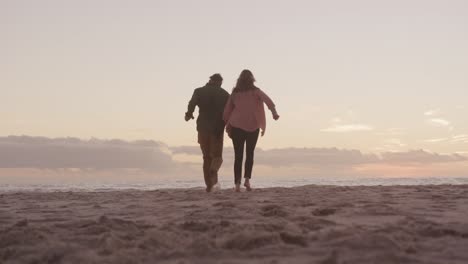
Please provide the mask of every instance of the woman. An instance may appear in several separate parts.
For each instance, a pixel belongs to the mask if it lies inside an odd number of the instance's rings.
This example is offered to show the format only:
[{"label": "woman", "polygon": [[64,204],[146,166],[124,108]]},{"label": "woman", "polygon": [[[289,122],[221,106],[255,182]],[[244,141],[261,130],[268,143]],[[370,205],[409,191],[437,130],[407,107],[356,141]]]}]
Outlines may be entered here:
[{"label": "woman", "polygon": [[235,188],[236,192],[240,192],[240,188],[241,180],[244,145],[246,145],[246,156],[244,177],[245,179],[244,185],[248,191],[251,191],[250,180],[252,173],[254,158],[254,151],[258,138],[260,128],[262,137],[264,135],[266,126],[265,113],[263,104],[265,103],[273,114],[273,119],[278,120],[279,116],[276,111],[274,102],[260,89],[254,85],[255,79],[250,70],[243,70],[240,75],[229,99],[225,106],[223,118],[226,123],[226,129],[233,142],[235,154],[234,170],[235,180]]}]

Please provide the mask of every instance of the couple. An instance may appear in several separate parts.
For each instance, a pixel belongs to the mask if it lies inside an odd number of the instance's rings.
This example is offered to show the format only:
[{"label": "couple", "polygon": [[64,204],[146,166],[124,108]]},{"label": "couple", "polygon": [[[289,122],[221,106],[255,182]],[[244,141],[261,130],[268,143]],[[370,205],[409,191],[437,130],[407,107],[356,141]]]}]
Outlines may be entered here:
[{"label": "couple", "polygon": [[231,95],[221,87],[223,79],[219,73],[211,76],[209,81],[204,87],[196,88],[188,105],[188,110],[185,115],[186,122],[193,118],[194,107],[199,106],[199,114],[197,120],[198,141],[203,155],[203,170],[206,187],[208,193],[218,182],[218,171],[223,161],[222,158],[224,131],[225,126],[228,135],[232,140],[235,154],[234,169],[235,192],[240,192],[244,146],[246,147],[246,156],[244,176],[245,180],[244,185],[247,191],[251,191],[250,180],[252,173],[255,146],[261,129],[261,136],[265,133],[266,124],[265,113],[263,104],[265,103],[272,113],[273,119],[278,120],[279,116],[271,99],[260,89],[254,85],[255,79],[250,70],[243,70],[239,77]]}]

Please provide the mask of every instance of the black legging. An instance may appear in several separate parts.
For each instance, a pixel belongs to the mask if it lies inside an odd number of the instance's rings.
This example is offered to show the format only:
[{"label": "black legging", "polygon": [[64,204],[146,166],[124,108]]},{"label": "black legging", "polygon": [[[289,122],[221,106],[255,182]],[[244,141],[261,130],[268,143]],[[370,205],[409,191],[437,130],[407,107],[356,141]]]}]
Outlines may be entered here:
[{"label": "black legging", "polygon": [[244,149],[244,145],[246,145],[246,152],[245,171],[244,178],[250,179],[252,174],[252,170],[254,161],[254,152],[258,138],[259,134],[259,129],[252,132],[249,132],[239,128],[232,127],[231,135],[234,147],[235,154],[234,171],[235,179],[235,184],[241,184],[242,165]]}]

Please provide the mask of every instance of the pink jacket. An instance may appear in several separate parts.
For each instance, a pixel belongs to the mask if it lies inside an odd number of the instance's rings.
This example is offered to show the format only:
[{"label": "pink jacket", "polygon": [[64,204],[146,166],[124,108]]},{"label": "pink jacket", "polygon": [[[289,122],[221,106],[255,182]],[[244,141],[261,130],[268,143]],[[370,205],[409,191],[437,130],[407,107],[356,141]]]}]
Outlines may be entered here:
[{"label": "pink jacket", "polygon": [[223,118],[227,126],[237,127],[250,132],[254,131],[259,128],[265,131],[266,127],[266,121],[264,107],[264,102],[273,114],[277,114],[274,103],[261,89],[257,88],[249,91],[232,93],[227,102],[224,111]]}]

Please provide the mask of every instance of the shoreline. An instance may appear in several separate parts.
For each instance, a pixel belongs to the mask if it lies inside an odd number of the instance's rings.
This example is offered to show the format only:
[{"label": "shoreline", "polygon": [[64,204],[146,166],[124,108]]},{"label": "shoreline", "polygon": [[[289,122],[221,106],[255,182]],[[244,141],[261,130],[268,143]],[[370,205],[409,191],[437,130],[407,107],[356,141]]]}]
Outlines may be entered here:
[{"label": "shoreline", "polygon": [[[42,193],[47,192],[103,192],[136,191],[152,191],[163,190],[179,191],[188,190],[204,190],[205,188],[201,182],[199,186],[181,187],[165,187],[159,188],[153,184],[148,186],[146,184],[142,183],[132,187],[133,184],[126,184],[131,187],[127,187],[125,183],[117,186],[101,187],[96,187],[95,185],[83,186],[84,184],[43,185],[25,184],[0,184],[0,194],[5,194],[19,192],[38,192]],[[253,189],[263,189],[286,188],[290,189],[308,187],[324,187],[328,188],[335,187],[403,187],[426,186],[468,186],[468,183],[462,182],[458,182],[446,183],[448,182],[434,183],[431,183],[424,184],[415,183],[405,184],[397,184],[399,183],[391,184],[353,184],[349,185],[343,184],[315,184],[317,183],[289,186],[270,186],[264,187],[265,186],[256,187],[253,185]],[[224,183],[221,187],[221,191],[231,190],[234,186],[234,184],[228,184]],[[245,192],[245,188],[242,185],[242,187]]]},{"label": "shoreline", "polygon": [[[68,189],[60,187],[54,189],[52,188],[28,187],[14,188],[10,190],[2,190],[0,184],[0,194],[23,193],[36,193],[61,192],[65,193],[74,192],[78,193],[82,192],[87,193],[116,192],[143,192],[166,191],[196,191],[200,190],[205,192],[205,187],[203,186],[188,187],[160,188],[149,188],[147,189],[135,187],[114,187],[90,189],[82,188],[72,188]],[[342,187],[349,188],[396,187],[410,188],[419,186],[430,187],[468,186],[468,184],[463,183],[459,184],[447,184],[449,183],[435,184],[430,183],[428,184],[405,184],[383,185],[334,185],[330,184],[326,185],[316,184],[310,184],[294,186],[253,187],[254,190],[284,189],[311,188],[338,188]],[[224,186],[219,190],[207,194],[223,192],[232,190],[234,189],[234,185],[228,187]],[[242,185],[242,192],[248,193]]]}]

